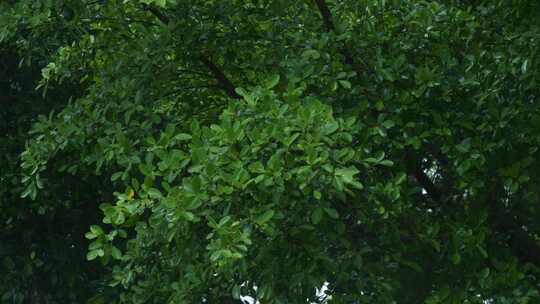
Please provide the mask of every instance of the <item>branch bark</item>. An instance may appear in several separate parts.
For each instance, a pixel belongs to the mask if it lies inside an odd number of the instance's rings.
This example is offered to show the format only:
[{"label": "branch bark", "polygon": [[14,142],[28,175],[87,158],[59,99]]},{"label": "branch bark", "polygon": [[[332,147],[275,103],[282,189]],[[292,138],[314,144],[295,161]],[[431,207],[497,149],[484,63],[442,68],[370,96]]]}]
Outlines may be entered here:
[{"label": "branch bark", "polygon": [[[234,85],[219,67],[211,61],[208,57],[204,55],[200,55],[199,59],[212,74],[218,83],[218,87],[224,91],[230,98],[236,99],[240,99],[243,97],[236,93]],[[147,10],[155,16],[159,20],[165,25],[167,25],[170,23],[170,19],[157,8],[152,6],[146,5],[145,8]]]},{"label": "branch bark", "polygon": [[[433,183],[427,175],[422,169],[420,163],[411,157],[411,153],[407,152],[408,164],[413,164],[409,168],[409,172],[426,191],[431,198],[437,201],[440,201],[442,197],[442,193]],[[332,20],[332,16],[325,0],[315,0],[316,3],[323,20],[327,32],[335,31],[335,26]],[[343,48],[340,51],[344,58],[344,63],[345,63],[353,67],[359,76],[362,71],[362,67],[358,64],[356,64],[353,58],[347,49]]]},{"label": "branch bark", "polygon": [[14,103],[18,101],[18,100],[17,96],[9,95],[0,95],[0,103]]},{"label": "branch bark", "polygon": [[153,6],[149,5],[144,5],[145,10],[149,11],[151,13],[159,20],[165,25],[167,25],[170,23],[170,19],[157,8]]},{"label": "branch bark", "polygon": [[[333,22],[331,13],[327,5],[325,0],[316,0],[317,7],[322,17],[325,28],[327,32],[335,32],[335,26]],[[359,77],[361,75],[362,69],[361,65],[357,64],[350,53],[347,48],[341,48],[340,52],[344,58],[344,62],[348,65],[352,66],[356,72]]]},{"label": "branch bark", "polygon": [[516,257],[523,262],[540,266],[540,245],[529,232],[524,229],[522,221],[514,214],[505,208],[500,197],[504,197],[504,189],[501,182],[492,181],[488,190],[487,203],[488,213],[491,220],[493,229],[502,235],[507,235],[509,238],[509,247]]},{"label": "branch bark", "polygon": [[317,0],[315,1],[322,16],[323,20],[325,26],[327,31],[330,32],[335,30],[334,24],[333,24],[331,12],[326,4],[325,0]]},{"label": "branch bark", "polygon": [[217,81],[220,88],[225,91],[228,96],[234,99],[241,99],[242,97],[235,91],[235,87],[232,83],[220,69],[211,61],[206,57],[201,54],[200,60],[208,69],[212,73],[214,77]]},{"label": "branch bark", "polygon": [[422,167],[421,162],[416,158],[415,158],[410,150],[406,150],[405,154],[405,158],[407,169],[409,175],[413,176],[426,192],[434,201],[441,202],[443,198],[443,194],[441,190],[434,184],[424,171]]}]

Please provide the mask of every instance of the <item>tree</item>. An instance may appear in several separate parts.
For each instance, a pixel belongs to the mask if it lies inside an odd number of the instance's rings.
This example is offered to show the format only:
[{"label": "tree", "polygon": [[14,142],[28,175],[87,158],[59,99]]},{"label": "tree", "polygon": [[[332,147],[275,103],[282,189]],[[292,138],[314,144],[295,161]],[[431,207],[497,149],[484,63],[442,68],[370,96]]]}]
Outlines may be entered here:
[{"label": "tree", "polygon": [[20,198],[24,189],[21,179],[23,179],[19,154],[24,151],[29,129],[39,114],[48,115],[53,110],[62,110],[70,97],[76,98],[83,87],[68,82],[48,91],[45,97],[35,88],[41,78],[41,69],[59,44],[69,42],[69,36],[53,27],[35,28],[31,36],[28,28],[13,22],[14,11],[7,2],[1,2],[0,7],[1,32],[0,47],[0,232],[0,303],[83,303],[103,289],[102,277],[106,270],[84,262],[88,245],[84,235],[89,226],[100,219],[100,212],[90,205],[81,202],[96,200],[96,193],[76,190],[88,187],[101,187],[98,178],[89,177],[84,181],[67,179],[64,174],[48,175],[55,182],[48,184],[35,201],[24,200]]},{"label": "tree", "polygon": [[[33,220],[47,222],[53,231],[69,231],[79,247],[83,229],[88,243],[85,263],[78,254],[62,259],[80,265],[92,284],[76,283],[81,292],[72,301],[95,303],[238,303],[241,295],[249,295],[263,303],[420,303],[533,303],[539,299],[540,252],[538,214],[540,115],[537,99],[539,27],[533,20],[539,5],[525,1],[211,1],[142,0],[138,1],[42,1],[5,2],[0,38],[17,57],[41,59],[29,65],[42,71],[29,73],[45,97],[24,99],[32,108],[10,117],[36,117],[29,132],[24,124],[13,133],[11,159],[22,150],[19,168],[14,161],[5,162],[1,182],[14,186],[2,194],[2,210],[14,210],[11,217],[29,211]],[[8,286],[3,299],[59,304],[63,297],[38,286],[31,292],[13,292],[25,286]],[[8,235],[25,233],[36,239],[52,236],[50,231],[30,229],[26,223],[10,226]],[[17,250],[31,250],[13,241],[13,249],[0,255],[8,262]],[[41,110],[32,107],[42,98],[57,101]],[[39,247],[49,253],[65,247],[65,243]],[[315,288],[327,284],[327,297],[316,296]],[[16,192],[27,206],[17,206]],[[40,278],[50,278],[51,272],[41,272]],[[55,220],[61,213],[67,222]]]}]

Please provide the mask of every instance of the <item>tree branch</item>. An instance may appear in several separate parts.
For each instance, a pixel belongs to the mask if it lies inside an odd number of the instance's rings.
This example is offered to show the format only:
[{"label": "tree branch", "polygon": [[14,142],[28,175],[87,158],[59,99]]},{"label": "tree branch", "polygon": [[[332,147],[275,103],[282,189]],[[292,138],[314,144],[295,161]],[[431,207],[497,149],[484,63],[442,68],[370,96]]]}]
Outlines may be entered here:
[{"label": "tree branch", "polygon": [[14,103],[18,101],[18,97],[13,95],[0,95],[0,103]]},{"label": "tree branch", "polygon": [[325,0],[317,0],[315,1],[322,16],[325,27],[328,32],[334,31],[335,28],[332,19],[331,13],[327,5],[326,4]]},{"label": "tree branch", "polygon": [[431,180],[424,171],[421,164],[412,154],[411,150],[405,150],[405,159],[408,173],[413,176],[431,198],[435,201],[439,202],[443,199],[443,194],[441,190],[437,188],[435,184]]},{"label": "tree branch", "polygon": [[501,192],[504,192],[503,185],[499,182],[493,181],[491,186],[487,191],[487,206],[490,217],[493,219],[493,226],[495,231],[502,235],[509,235],[509,247],[516,257],[523,262],[540,266],[540,244],[522,227],[524,226],[516,215],[510,212],[503,207],[501,200]]},{"label": "tree branch", "polygon": [[[325,0],[315,0],[317,6],[321,15],[327,32],[335,32],[335,26],[332,20],[332,16],[330,11],[327,5]],[[340,52],[344,58],[345,64],[352,66],[357,73],[358,76],[360,76],[362,69],[361,65],[357,64],[350,53],[347,48],[341,48]]]},{"label": "tree branch", "polygon": [[516,219],[512,218],[510,214],[505,215],[510,218],[509,220],[500,224],[500,229],[499,229],[501,233],[510,233],[510,242],[509,246],[514,253],[521,261],[532,264],[538,266],[540,265],[540,246],[536,240],[526,231],[521,227]]},{"label": "tree branch", "polygon": [[[406,154],[408,170],[410,175],[414,176],[418,183],[424,188],[427,193],[433,200],[440,201],[443,195],[423,170],[421,165],[418,161],[411,157],[412,155],[407,150]],[[327,32],[335,31],[335,26],[332,20],[332,16],[325,0],[315,0],[316,3],[323,20]],[[360,64],[356,64],[351,54],[346,48],[342,48],[340,51],[344,58],[344,63],[353,67],[359,77],[363,69]]]},{"label": "tree branch", "polygon": [[208,68],[218,82],[219,87],[224,90],[227,95],[232,98],[237,99],[243,98],[235,91],[235,87],[232,83],[220,69],[211,61],[205,56],[201,55],[200,58],[201,62]]},{"label": "tree branch", "polygon": [[[235,92],[235,87],[232,83],[217,65],[216,65],[207,57],[203,55],[199,55],[199,59],[208,69],[212,74],[217,81],[220,88],[230,97],[234,99],[241,99],[242,97]],[[147,5],[144,7],[163,23],[163,24],[168,25],[170,21],[168,17],[155,7]]]},{"label": "tree branch", "polygon": [[151,13],[157,18],[165,25],[167,25],[170,23],[170,19],[157,8],[153,6],[149,5],[144,5],[144,9],[150,12]]}]

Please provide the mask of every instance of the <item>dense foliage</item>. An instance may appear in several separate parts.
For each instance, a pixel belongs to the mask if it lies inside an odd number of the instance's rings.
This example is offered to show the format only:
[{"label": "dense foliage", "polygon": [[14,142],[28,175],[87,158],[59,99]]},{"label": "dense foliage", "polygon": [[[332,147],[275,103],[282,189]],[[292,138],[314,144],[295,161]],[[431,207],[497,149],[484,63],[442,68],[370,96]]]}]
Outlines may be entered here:
[{"label": "dense foliage", "polygon": [[[540,74],[538,3],[522,0],[487,1],[313,0],[291,1],[63,0],[3,0],[0,9],[0,303],[239,303],[245,295],[264,303],[537,303],[540,299],[540,190],[540,107],[536,104]],[[314,292],[325,284],[325,295]]]}]

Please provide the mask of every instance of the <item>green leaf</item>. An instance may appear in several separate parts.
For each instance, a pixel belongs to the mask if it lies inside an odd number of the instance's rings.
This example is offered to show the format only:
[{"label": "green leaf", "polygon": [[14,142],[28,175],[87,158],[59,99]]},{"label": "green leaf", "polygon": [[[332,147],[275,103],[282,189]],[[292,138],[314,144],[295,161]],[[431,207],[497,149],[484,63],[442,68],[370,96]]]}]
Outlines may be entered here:
[{"label": "green leaf", "polygon": [[85,235],[85,238],[90,239],[94,239],[98,236],[97,235],[91,232],[87,232]]},{"label": "green leaf", "polygon": [[92,241],[94,242],[90,243],[88,248],[91,252],[91,250],[95,250],[103,247],[103,243],[102,243],[98,241]]},{"label": "green leaf", "polygon": [[280,78],[280,75],[278,74],[274,74],[267,79],[265,83],[265,88],[267,89],[271,89],[275,87],[279,82]]},{"label": "green leaf", "polygon": [[249,165],[249,171],[253,173],[263,173],[265,172],[264,165],[259,161],[256,162]]},{"label": "green leaf", "polygon": [[335,132],[339,127],[339,126],[338,122],[334,120],[326,124],[322,127],[322,131],[324,135],[329,135]]},{"label": "green leaf", "polygon": [[464,153],[470,152],[469,151],[471,147],[471,142],[469,138],[466,139],[464,139],[460,144],[456,145],[456,149],[461,152]]},{"label": "green leaf", "polygon": [[307,50],[302,53],[302,57],[310,59],[318,59],[320,58],[320,54],[319,51],[312,49],[308,49],[310,50]]},{"label": "green leaf", "polygon": [[385,166],[390,167],[394,165],[394,163],[390,160],[384,160],[382,161],[378,164]]},{"label": "green leaf", "polygon": [[151,4],[155,4],[155,5],[163,8],[164,7],[167,5],[167,0],[140,0],[142,3],[150,5]]},{"label": "green leaf", "polygon": [[387,129],[389,129],[393,127],[394,125],[395,127],[395,124],[393,120],[388,120],[384,121],[382,125]]},{"label": "green leaf", "polygon": [[104,233],[103,229],[99,226],[95,225],[91,225],[90,228],[91,233],[96,236],[103,235]]},{"label": "green leaf", "polygon": [[179,141],[188,141],[192,139],[192,135],[184,133],[180,133],[176,135],[175,134],[174,138]]},{"label": "green leaf", "polygon": [[335,176],[340,177],[343,181],[345,183],[353,183],[354,181],[354,176],[359,173],[358,169],[355,167],[350,166],[352,167],[342,168],[336,169],[335,174]]},{"label": "green leaf", "polygon": [[452,254],[451,256],[451,260],[454,265],[455,265],[459,264],[461,260],[461,256],[460,254],[456,252],[457,253]]},{"label": "green leaf", "polygon": [[300,133],[295,133],[293,134],[284,140],[284,144],[288,147],[300,136]]},{"label": "green leaf", "polygon": [[232,289],[232,295],[233,299],[239,300],[241,296],[241,287],[238,285],[234,285]]},{"label": "green leaf", "polygon": [[249,94],[244,88],[238,87],[236,89],[235,87],[235,92],[241,96],[244,97],[248,96]]},{"label": "green leaf", "polygon": [[332,208],[324,208],[324,210],[331,218],[335,219],[339,218],[339,214],[338,214],[337,210],[336,210]]},{"label": "green leaf", "polygon": [[315,225],[316,225],[321,221],[323,214],[323,212],[322,208],[316,208],[312,211],[311,216],[311,222]]},{"label": "green leaf", "polygon": [[155,188],[151,188],[149,189],[148,189],[147,193],[150,198],[159,199],[163,197],[162,193],[157,189]]},{"label": "green leaf", "polygon": [[489,276],[490,272],[490,269],[488,268],[484,268],[479,274],[479,275],[481,279],[485,279]]},{"label": "green leaf", "polygon": [[406,173],[403,172],[399,174],[396,180],[396,184],[399,185],[403,183],[406,179],[407,177]]},{"label": "green leaf", "polygon": [[213,262],[217,261],[222,255],[222,251],[220,250],[216,251],[215,251],[211,254],[210,259]]},{"label": "green leaf", "polygon": [[350,89],[352,87],[350,82],[346,80],[340,80],[338,81],[341,86],[346,89]]},{"label": "green leaf", "polygon": [[123,174],[123,172],[117,172],[112,175],[110,180],[113,181],[114,181],[120,178]]},{"label": "green leaf", "polygon": [[269,221],[273,217],[275,213],[274,210],[267,210],[267,211],[257,217],[256,222],[260,225],[262,225]]},{"label": "green leaf", "polygon": [[92,250],[87,253],[86,259],[89,261],[91,261],[97,258],[98,256],[98,250]]},{"label": "green leaf", "polygon": [[528,65],[529,61],[528,59],[525,59],[522,64],[521,67],[522,74],[523,73],[525,74],[526,73],[528,69]]},{"label": "green leaf", "polygon": [[354,263],[357,269],[361,270],[363,267],[363,261],[362,256],[358,254],[359,255],[356,255],[354,259]]},{"label": "green leaf", "polygon": [[122,254],[120,250],[117,247],[113,246],[112,245],[111,252],[111,256],[115,259],[120,260],[122,258]]},{"label": "green leaf", "polygon": [[124,213],[120,210],[118,210],[115,212],[115,216],[112,218],[113,224],[118,225],[122,225],[125,221],[125,217]]},{"label": "green leaf", "polygon": [[29,185],[21,195],[21,199],[22,198],[30,197],[31,199],[35,199],[36,195],[36,189],[35,184],[29,184]]}]

